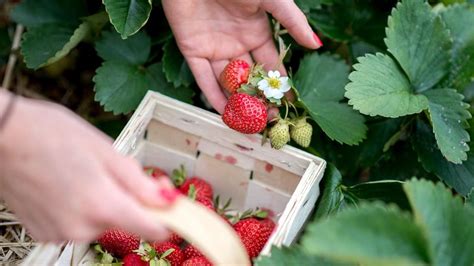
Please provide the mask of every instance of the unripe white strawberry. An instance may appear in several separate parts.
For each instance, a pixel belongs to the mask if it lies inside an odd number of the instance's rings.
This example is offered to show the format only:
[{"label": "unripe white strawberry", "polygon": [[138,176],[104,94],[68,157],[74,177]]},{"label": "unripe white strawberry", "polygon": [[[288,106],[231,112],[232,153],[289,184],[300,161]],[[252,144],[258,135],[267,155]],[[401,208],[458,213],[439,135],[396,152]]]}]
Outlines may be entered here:
[{"label": "unripe white strawberry", "polygon": [[291,139],[297,143],[299,145],[305,148],[309,147],[311,140],[313,129],[311,125],[306,121],[307,117],[305,115],[304,117],[296,118],[291,120],[291,124],[290,133]]},{"label": "unripe white strawberry", "polygon": [[277,124],[276,124],[271,128],[269,132],[269,136],[272,147],[279,150],[280,149],[286,144],[290,141],[289,122],[288,120],[284,119],[280,119]]}]

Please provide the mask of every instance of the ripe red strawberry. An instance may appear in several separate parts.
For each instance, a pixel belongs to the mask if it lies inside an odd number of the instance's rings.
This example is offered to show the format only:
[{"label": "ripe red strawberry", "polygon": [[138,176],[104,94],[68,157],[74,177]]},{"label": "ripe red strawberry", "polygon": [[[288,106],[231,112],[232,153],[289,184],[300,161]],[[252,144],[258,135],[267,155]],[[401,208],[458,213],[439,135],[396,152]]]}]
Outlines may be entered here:
[{"label": "ripe red strawberry", "polygon": [[210,262],[204,257],[196,257],[189,259],[183,262],[182,266],[212,266],[211,262]]},{"label": "ripe red strawberry", "polygon": [[234,224],[234,228],[241,240],[246,249],[248,254],[251,259],[257,257],[262,250],[269,238],[273,231],[273,229],[268,221],[262,222],[255,218],[248,218],[240,221]]},{"label": "ripe red strawberry", "polygon": [[213,189],[211,185],[206,181],[198,177],[193,177],[188,179],[180,186],[180,190],[184,195],[188,195],[189,193],[190,187],[193,185],[196,192],[195,198],[197,199],[204,198],[212,199],[213,197]]},{"label": "ripe red strawberry", "polygon": [[225,124],[236,131],[246,134],[253,134],[258,133],[265,129],[267,122],[267,108],[263,102],[259,99],[250,95],[241,93],[236,93],[229,98],[222,117]]},{"label": "ripe red strawberry", "polygon": [[142,257],[139,255],[135,253],[129,253],[131,254],[127,254],[123,259],[123,266],[147,266],[150,264],[146,261],[142,260]]},{"label": "ripe red strawberry", "polygon": [[180,266],[183,262],[185,259],[184,253],[183,252],[178,245],[175,244],[170,242],[164,242],[160,243],[154,243],[153,246],[156,251],[159,255],[162,255],[169,250],[174,250],[168,255],[163,258],[164,259],[168,261],[171,265],[172,266]]},{"label": "ripe red strawberry", "polygon": [[144,171],[150,176],[156,179],[160,178],[161,177],[167,177],[168,175],[165,171],[160,168],[156,167],[144,167]]},{"label": "ripe red strawberry", "polygon": [[213,199],[205,198],[196,198],[195,200],[200,203],[204,206],[208,208],[213,211],[215,211],[214,204],[212,200]]},{"label": "ripe red strawberry", "polygon": [[174,243],[175,244],[179,245],[185,240],[182,237],[175,233],[171,233],[170,238],[169,236],[168,242]]},{"label": "ripe red strawberry", "polygon": [[227,65],[223,71],[220,76],[220,80],[222,85],[228,92],[232,94],[236,92],[240,87],[242,85],[248,82],[249,77],[250,73],[250,66],[245,60],[234,59]]},{"label": "ripe red strawberry", "polygon": [[119,229],[108,229],[99,237],[98,242],[102,247],[106,251],[116,256],[121,258],[139,248],[140,242],[140,238],[137,236],[131,234]]},{"label": "ripe red strawberry", "polygon": [[188,259],[196,257],[204,257],[204,256],[198,249],[191,245],[188,245],[183,251],[186,259]]}]

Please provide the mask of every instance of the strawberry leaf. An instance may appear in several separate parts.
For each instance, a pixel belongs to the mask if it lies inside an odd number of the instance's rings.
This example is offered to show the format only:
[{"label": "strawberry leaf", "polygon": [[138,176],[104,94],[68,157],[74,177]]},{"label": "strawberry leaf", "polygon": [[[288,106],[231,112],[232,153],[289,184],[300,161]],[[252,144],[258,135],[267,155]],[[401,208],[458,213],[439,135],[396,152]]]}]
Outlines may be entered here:
[{"label": "strawberry leaf", "polygon": [[466,25],[474,25],[474,7],[467,4],[460,4],[447,7],[446,9],[441,12],[441,16],[453,39],[453,46],[451,50],[451,56],[450,60],[451,66],[448,76],[443,84],[446,87],[452,87],[462,91],[470,82],[473,77],[474,79],[474,60],[471,59],[474,57],[474,27],[466,27]]},{"label": "strawberry leaf", "polygon": [[427,240],[432,260],[430,264],[435,265],[474,265],[474,242],[471,240],[474,239],[474,209],[463,205],[461,198],[459,196],[453,197],[452,192],[440,183],[435,184],[429,181],[415,179],[404,184],[403,186],[413,210],[416,224],[422,229]]},{"label": "strawberry leaf", "polygon": [[117,33],[110,31],[102,32],[101,40],[97,41],[95,47],[98,54],[101,58],[107,61],[114,61],[140,65],[146,63],[150,54],[151,48],[151,39],[145,32],[141,32],[126,40],[122,40]]},{"label": "strawberry leaf", "polygon": [[102,105],[106,111],[111,111],[115,114],[128,113],[135,109],[143,98],[150,87],[148,81],[146,70],[138,66],[125,63],[121,63],[112,61],[106,61],[96,70],[96,76],[92,79],[95,83],[95,89],[96,93],[95,98]]},{"label": "strawberry leaf", "polygon": [[376,55],[369,54],[363,57],[358,58],[359,63],[354,66],[355,71],[350,74],[349,78],[351,81],[346,87],[346,91],[345,96],[350,99],[349,104],[353,105],[355,109],[364,114],[374,116],[378,115],[393,118],[421,112],[428,107],[428,101],[424,95],[417,95],[412,92],[410,83],[392,58],[378,52]]},{"label": "strawberry leaf", "polygon": [[[57,23],[52,24],[45,24],[38,27],[31,28],[24,34],[20,52],[23,54],[25,62],[28,68],[37,69],[48,64],[48,60],[51,59],[51,63],[61,58],[60,54],[62,50],[71,50],[65,47],[68,43],[72,44],[69,46],[75,46],[88,33],[84,27],[79,27],[76,31],[76,25]],[[43,37],[48,35],[48,38]]]},{"label": "strawberry leaf", "polygon": [[448,185],[453,188],[459,193],[466,196],[474,187],[474,152],[471,150],[468,154],[468,159],[461,164],[455,164],[447,161],[440,151],[431,128],[425,122],[418,120],[416,124],[414,137],[412,141],[414,148],[418,155],[419,160],[424,168],[429,172],[432,172]]},{"label": "strawberry leaf", "polygon": [[424,95],[429,99],[429,108],[428,108],[437,143],[443,155],[448,161],[459,164],[467,159],[467,155],[466,152],[469,151],[469,146],[467,143],[470,139],[468,132],[463,128],[468,127],[467,120],[472,117],[468,110],[469,104],[463,102],[464,96],[458,93],[454,90],[446,89],[437,89],[425,92]]},{"label": "strawberry leaf", "polygon": [[184,86],[176,87],[171,84],[172,83],[167,82],[164,74],[162,70],[162,63],[158,63],[152,65],[147,68],[148,75],[148,79],[149,87],[151,90],[159,92],[165,95],[187,103],[192,103],[193,101],[194,92],[192,88],[188,87],[182,87]]},{"label": "strawberry leaf", "polygon": [[165,74],[167,81],[173,83],[174,87],[185,86],[189,86],[194,82],[194,78],[183,56],[179,50],[176,44],[174,39],[170,39],[163,47],[163,57],[162,61],[163,71]]},{"label": "strawberry leaf", "polygon": [[128,38],[136,33],[145,25],[149,18],[152,9],[151,0],[103,0],[106,10],[109,15],[111,23],[112,23],[116,30],[121,36],[124,39]]},{"label": "strawberry leaf", "polygon": [[310,115],[327,135],[330,138],[342,143],[353,145],[359,143],[365,136],[367,129],[365,125],[363,116],[356,112],[346,104],[341,102],[344,97],[344,86],[347,82],[349,67],[341,60],[325,54],[321,55],[314,53],[301,60],[300,67],[294,78],[294,83],[300,99]]},{"label": "strawberry leaf", "polygon": [[14,21],[27,27],[38,27],[44,24],[61,23],[79,25],[80,21],[78,19],[86,15],[86,10],[85,1],[81,0],[22,0],[12,11],[11,16]]},{"label": "strawberry leaf", "polygon": [[[393,205],[388,206],[380,203],[361,204],[356,208],[348,208],[334,215],[307,226],[307,233],[303,236],[302,243],[305,253],[330,259],[340,262],[352,263],[360,265],[408,265],[429,264],[430,260],[423,232],[412,220],[410,215],[401,211]],[[371,243],[368,245],[361,245],[361,243]]]},{"label": "strawberry leaf", "polygon": [[388,27],[386,31],[387,36],[385,42],[390,53],[396,58],[400,65],[407,75],[416,92],[424,91],[432,87],[436,84],[447,74],[449,66],[449,51],[451,44],[449,33],[445,28],[440,18],[433,13],[430,6],[423,0],[403,0],[394,10],[388,20]]}]

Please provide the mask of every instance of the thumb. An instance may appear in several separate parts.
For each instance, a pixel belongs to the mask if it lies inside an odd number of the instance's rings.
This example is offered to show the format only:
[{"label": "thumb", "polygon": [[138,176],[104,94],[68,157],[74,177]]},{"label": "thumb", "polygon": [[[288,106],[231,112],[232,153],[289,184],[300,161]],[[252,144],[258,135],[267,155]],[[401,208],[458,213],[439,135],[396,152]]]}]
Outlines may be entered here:
[{"label": "thumb", "polygon": [[131,158],[118,156],[114,156],[115,158],[108,166],[109,172],[119,185],[144,204],[156,207],[165,207],[170,205],[176,198],[179,194],[176,190],[171,182],[166,178],[161,178],[157,181],[146,175],[138,162]]}]

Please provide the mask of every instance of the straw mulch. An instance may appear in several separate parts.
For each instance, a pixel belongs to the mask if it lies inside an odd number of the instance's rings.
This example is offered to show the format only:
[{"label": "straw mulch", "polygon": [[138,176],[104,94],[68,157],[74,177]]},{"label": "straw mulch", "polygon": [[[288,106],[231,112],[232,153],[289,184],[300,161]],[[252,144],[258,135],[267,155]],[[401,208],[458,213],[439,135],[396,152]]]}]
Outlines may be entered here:
[{"label": "straw mulch", "polygon": [[34,245],[31,237],[27,235],[26,231],[17,220],[13,214],[7,209],[3,202],[0,202],[0,265],[9,264],[17,264],[28,255],[31,249]]}]

